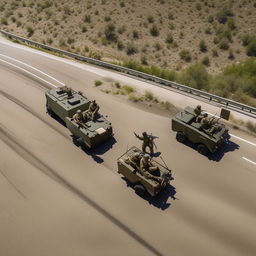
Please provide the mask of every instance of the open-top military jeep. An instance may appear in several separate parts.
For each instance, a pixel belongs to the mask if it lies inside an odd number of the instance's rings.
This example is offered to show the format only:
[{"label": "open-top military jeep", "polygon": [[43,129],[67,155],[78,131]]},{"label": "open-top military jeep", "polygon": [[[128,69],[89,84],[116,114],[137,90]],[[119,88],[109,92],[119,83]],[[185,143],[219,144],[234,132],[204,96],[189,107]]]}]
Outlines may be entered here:
[{"label": "open-top military jeep", "polygon": [[122,174],[126,179],[127,181],[131,183],[134,188],[135,191],[138,195],[143,196],[146,192],[152,196],[156,196],[162,189],[164,189],[172,178],[171,170],[154,160],[152,160],[155,166],[156,165],[157,166],[159,171],[159,175],[162,179],[161,183],[155,180],[148,178],[144,176],[143,175],[140,170],[137,170],[130,165],[127,160],[128,160],[131,155],[136,153],[137,152],[141,154],[142,157],[144,153],[139,149],[137,147],[133,146],[125,152],[122,156],[118,158],[117,162],[118,168],[118,173]]}]

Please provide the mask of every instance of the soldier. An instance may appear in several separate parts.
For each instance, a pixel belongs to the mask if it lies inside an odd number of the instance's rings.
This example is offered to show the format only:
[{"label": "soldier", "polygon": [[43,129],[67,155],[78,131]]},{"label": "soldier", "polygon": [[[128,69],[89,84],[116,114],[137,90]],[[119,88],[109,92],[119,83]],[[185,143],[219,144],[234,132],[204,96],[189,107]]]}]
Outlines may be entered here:
[{"label": "soldier", "polygon": [[83,113],[86,114],[91,118],[90,119],[94,121],[98,113],[99,109],[99,107],[95,100],[94,100],[90,103],[89,107],[90,108]]},{"label": "soldier", "polygon": [[140,163],[140,170],[143,176],[147,178],[155,180],[161,183],[162,182],[162,178],[158,176],[154,175],[157,171],[159,171],[158,167],[150,160],[150,156],[147,154],[146,154],[141,158]]},{"label": "soldier", "polygon": [[201,105],[198,105],[194,110],[194,114],[197,116],[201,115],[202,109],[201,110]]},{"label": "soldier", "polygon": [[134,172],[135,174],[135,172],[140,170],[140,166],[141,154],[138,152],[136,152],[130,156],[129,157],[129,158],[125,160],[126,163],[131,165],[134,169],[133,173]]},{"label": "soldier", "polygon": [[79,127],[82,126],[82,125],[84,122],[85,121],[82,113],[81,110],[78,109],[76,112],[76,114],[74,114],[72,118],[74,119],[79,126]]},{"label": "soldier", "polygon": [[72,91],[70,87],[67,87],[64,89],[68,96],[68,98],[72,97]]},{"label": "soldier", "polygon": [[153,147],[154,145],[153,139],[154,141],[154,139],[155,138],[149,135],[145,132],[142,133],[142,136],[137,135],[134,131],[134,135],[139,139],[143,141],[142,146],[142,150],[145,154],[146,152],[146,147],[149,147],[150,151],[150,154],[153,155],[154,153]]}]

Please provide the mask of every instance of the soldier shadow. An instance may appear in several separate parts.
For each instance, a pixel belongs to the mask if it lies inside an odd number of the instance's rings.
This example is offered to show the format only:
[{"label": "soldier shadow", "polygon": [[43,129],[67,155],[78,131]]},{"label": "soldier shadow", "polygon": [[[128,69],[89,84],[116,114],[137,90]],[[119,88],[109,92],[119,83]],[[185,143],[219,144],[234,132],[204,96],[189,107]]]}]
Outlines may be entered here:
[{"label": "soldier shadow", "polygon": [[[153,197],[151,196],[147,193],[145,195],[141,196],[140,197],[145,200],[148,201],[149,204],[161,210],[165,210],[169,208],[171,205],[172,204],[168,202],[169,197],[170,198],[174,200],[178,199],[175,196],[176,192],[176,188],[173,186],[169,184],[167,184],[165,188],[161,191],[157,195]],[[129,187],[133,189],[136,184],[134,184],[129,181],[124,177],[121,178],[126,182],[127,187]]]},{"label": "soldier shadow", "polygon": [[72,139],[73,142],[75,146],[80,147],[83,152],[92,157],[95,162],[100,163],[98,164],[105,162],[103,161],[105,160],[98,155],[102,155],[113,147],[113,145],[117,142],[115,138],[113,137],[109,138],[108,140],[97,146],[93,148],[89,148],[79,142],[75,136],[71,135]]},{"label": "soldier shadow", "polygon": [[208,158],[209,160],[216,161],[216,162],[220,161],[225,154],[225,153],[232,152],[240,148],[240,146],[232,141],[228,141],[222,145],[216,152],[209,155]]}]

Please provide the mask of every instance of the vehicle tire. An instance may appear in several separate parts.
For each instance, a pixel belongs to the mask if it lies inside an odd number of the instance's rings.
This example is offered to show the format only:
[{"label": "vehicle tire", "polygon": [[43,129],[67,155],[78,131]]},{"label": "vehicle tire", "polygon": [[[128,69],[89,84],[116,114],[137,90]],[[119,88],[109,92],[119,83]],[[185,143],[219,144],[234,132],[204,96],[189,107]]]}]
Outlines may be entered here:
[{"label": "vehicle tire", "polygon": [[201,154],[203,155],[207,155],[209,152],[208,148],[203,144],[199,144],[197,147],[197,151]]},{"label": "vehicle tire", "polygon": [[184,143],[186,140],[186,136],[184,132],[177,132],[176,136],[176,140],[181,143]]},{"label": "vehicle tire", "polygon": [[54,114],[54,113],[51,108],[48,104],[48,102],[46,105],[47,113],[51,116],[55,115]]},{"label": "vehicle tire", "polygon": [[146,195],[145,194],[145,189],[142,185],[138,184],[139,185],[135,185],[134,187],[135,193],[140,196]]}]

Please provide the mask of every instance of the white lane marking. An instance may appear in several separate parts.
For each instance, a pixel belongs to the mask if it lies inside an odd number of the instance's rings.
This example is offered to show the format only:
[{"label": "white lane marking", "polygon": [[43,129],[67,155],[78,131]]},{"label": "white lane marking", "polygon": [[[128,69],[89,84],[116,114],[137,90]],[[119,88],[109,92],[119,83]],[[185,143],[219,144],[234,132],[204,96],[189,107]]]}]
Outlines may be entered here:
[{"label": "white lane marking", "polygon": [[231,136],[245,142],[251,145],[256,147],[256,143],[254,143],[242,138],[232,134],[230,134]]},{"label": "white lane marking", "polygon": [[242,157],[242,159],[243,159],[255,165],[256,165],[256,162],[253,161],[245,157]]},{"label": "white lane marking", "polygon": [[34,74],[33,73],[26,70],[18,66],[4,60],[0,59],[0,61],[1,61],[8,64],[9,65],[10,65],[19,69],[25,72],[30,74],[31,75],[44,82],[56,88],[58,87],[53,84],[38,76]]},{"label": "white lane marking", "polygon": [[[256,147],[256,143],[251,142],[247,140],[233,134],[229,133],[229,135],[235,138],[247,143],[251,145]],[[203,112],[208,114],[210,114],[208,115],[214,116],[218,118],[219,118],[219,116],[213,115],[214,114],[207,112]]]},{"label": "white lane marking", "polygon": [[64,86],[66,85],[53,77],[38,69],[30,65],[16,59],[3,54],[0,54],[0,56],[2,56],[15,61],[28,67],[40,73],[41,73],[46,76],[59,83]]},{"label": "white lane marking", "polygon": [[[83,64],[76,62],[75,63],[66,59],[61,58],[63,59],[61,61],[65,63],[70,65],[75,66],[81,69],[95,74],[99,76],[104,77],[108,76],[110,71],[104,70],[100,70],[97,68],[88,65],[87,67],[86,63]],[[27,47],[23,45],[15,45],[14,43],[3,41],[2,41],[0,37],[0,43],[3,44],[16,48],[28,51],[33,53],[39,55],[52,59],[60,61],[59,57],[52,55],[49,53],[45,53],[35,49]],[[103,71],[106,74],[102,74]]]}]

